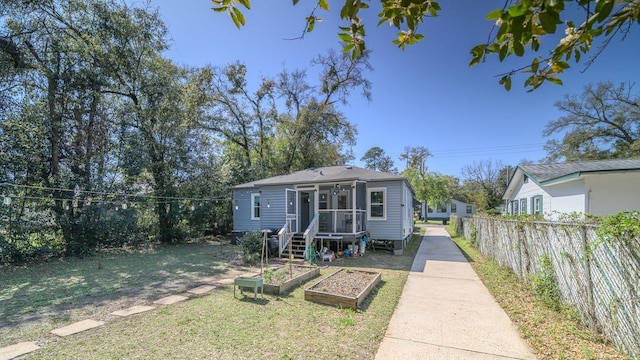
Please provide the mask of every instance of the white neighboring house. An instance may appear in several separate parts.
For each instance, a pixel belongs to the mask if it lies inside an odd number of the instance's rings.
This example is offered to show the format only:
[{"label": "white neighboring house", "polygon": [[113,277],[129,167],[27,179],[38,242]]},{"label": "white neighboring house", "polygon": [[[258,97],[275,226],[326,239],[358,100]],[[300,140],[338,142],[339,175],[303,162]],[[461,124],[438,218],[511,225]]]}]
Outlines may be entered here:
[{"label": "white neighboring house", "polygon": [[462,201],[451,199],[450,203],[444,207],[440,206],[432,207],[427,205],[426,202],[422,202],[422,215],[426,214],[426,220],[442,220],[444,225],[450,220],[450,216],[453,214],[459,217],[469,217],[474,215],[476,211],[475,207],[471,204],[462,202]]},{"label": "white neighboring house", "polygon": [[627,210],[640,210],[640,158],[634,159],[620,159],[567,163],[519,165],[511,178],[507,189],[503,197],[505,201],[505,213],[510,215],[531,214],[539,214],[549,218],[554,218],[556,213],[582,213],[600,216],[605,215],[612,215]]}]

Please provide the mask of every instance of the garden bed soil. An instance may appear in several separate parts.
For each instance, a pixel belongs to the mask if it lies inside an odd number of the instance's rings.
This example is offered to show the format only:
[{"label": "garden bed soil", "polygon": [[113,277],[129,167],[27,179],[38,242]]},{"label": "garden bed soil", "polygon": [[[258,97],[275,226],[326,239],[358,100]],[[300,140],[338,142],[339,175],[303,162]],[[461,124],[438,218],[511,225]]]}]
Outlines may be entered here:
[{"label": "garden bed soil", "polygon": [[264,291],[265,293],[279,296],[284,295],[294,288],[306,281],[319,275],[320,271],[319,267],[298,266],[294,265],[289,268],[289,265],[284,265],[283,267],[273,270],[270,276],[262,276],[265,278],[264,287]]},{"label": "garden bed soil", "polygon": [[305,300],[311,301],[324,304],[351,308],[356,310],[372,290],[381,280],[381,273],[347,269],[342,269],[321,280],[317,283],[305,289]]}]

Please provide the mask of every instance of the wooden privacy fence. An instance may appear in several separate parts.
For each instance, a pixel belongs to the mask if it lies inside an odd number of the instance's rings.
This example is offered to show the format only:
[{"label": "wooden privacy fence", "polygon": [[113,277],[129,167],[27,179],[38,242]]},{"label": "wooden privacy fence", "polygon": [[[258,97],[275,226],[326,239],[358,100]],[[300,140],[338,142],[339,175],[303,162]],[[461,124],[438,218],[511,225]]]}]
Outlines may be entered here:
[{"label": "wooden privacy fence", "polygon": [[594,330],[601,332],[623,350],[634,358],[640,358],[640,239],[620,239],[605,242],[598,238],[596,225],[573,224],[491,218],[475,217],[454,219],[454,225],[459,233],[476,244],[482,253],[492,258],[501,265],[509,267],[525,282],[529,281],[531,275],[543,271],[542,258],[549,258],[558,284],[561,302],[574,307],[583,319],[584,323]]}]

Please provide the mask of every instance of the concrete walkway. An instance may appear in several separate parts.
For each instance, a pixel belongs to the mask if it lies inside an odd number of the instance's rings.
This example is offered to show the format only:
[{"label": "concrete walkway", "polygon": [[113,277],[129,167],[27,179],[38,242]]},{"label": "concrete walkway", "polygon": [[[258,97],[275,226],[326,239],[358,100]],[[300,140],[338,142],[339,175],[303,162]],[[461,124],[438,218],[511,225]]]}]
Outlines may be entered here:
[{"label": "concrete walkway", "polygon": [[384,338],[379,348],[375,360],[398,359],[535,359],[536,357],[528,345],[520,336],[517,329],[480,280],[457,246],[452,241],[443,226],[429,226],[414,260],[412,268]]}]

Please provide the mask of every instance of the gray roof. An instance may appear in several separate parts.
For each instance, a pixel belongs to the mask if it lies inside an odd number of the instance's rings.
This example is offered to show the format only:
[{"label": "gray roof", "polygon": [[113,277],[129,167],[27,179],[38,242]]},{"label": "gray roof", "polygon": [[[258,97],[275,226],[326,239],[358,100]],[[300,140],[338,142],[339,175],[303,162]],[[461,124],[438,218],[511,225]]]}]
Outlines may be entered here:
[{"label": "gray roof", "polygon": [[324,183],[330,183],[355,180],[368,181],[403,180],[408,182],[406,178],[394,174],[366,169],[348,165],[337,166],[314,168],[298,171],[290,174],[277,176],[233,186],[233,188],[248,188],[273,185],[288,185],[301,184]]},{"label": "gray roof", "polygon": [[520,167],[527,176],[540,183],[552,181],[567,177],[577,177],[584,174],[589,173],[622,172],[620,171],[636,171],[640,170],[640,158],[634,158],[632,159],[618,159],[602,160],[567,163],[543,164],[520,165]]}]

